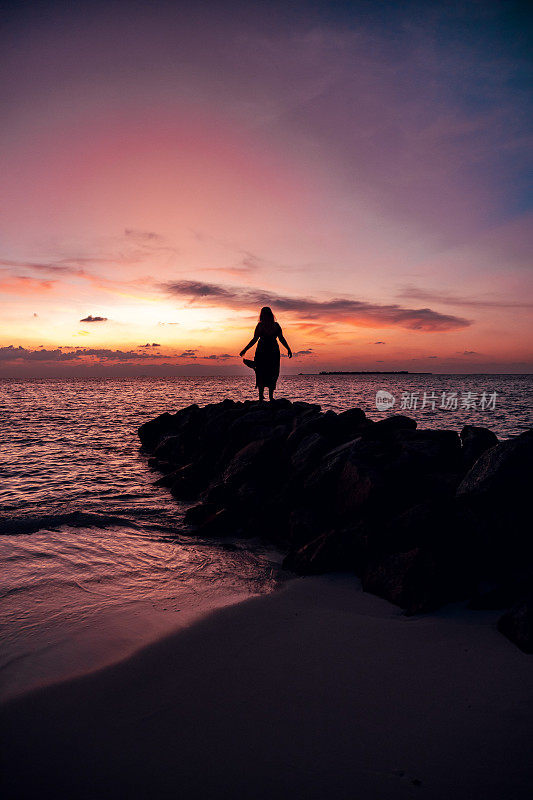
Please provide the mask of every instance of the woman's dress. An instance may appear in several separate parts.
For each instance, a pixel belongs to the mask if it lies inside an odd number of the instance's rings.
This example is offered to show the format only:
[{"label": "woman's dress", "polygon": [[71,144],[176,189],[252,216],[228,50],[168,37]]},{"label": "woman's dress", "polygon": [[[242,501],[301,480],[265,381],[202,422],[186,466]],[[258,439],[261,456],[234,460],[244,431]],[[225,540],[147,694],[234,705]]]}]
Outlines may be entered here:
[{"label": "woman's dress", "polygon": [[247,364],[255,369],[256,377],[256,387],[261,388],[268,388],[275,389],[280,370],[280,352],[277,338],[282,335],[282,330],[277,322],[272,328],[266,326],[260,322],[256,328],[255,333],[259,338],[255,354],[254,361]]}]

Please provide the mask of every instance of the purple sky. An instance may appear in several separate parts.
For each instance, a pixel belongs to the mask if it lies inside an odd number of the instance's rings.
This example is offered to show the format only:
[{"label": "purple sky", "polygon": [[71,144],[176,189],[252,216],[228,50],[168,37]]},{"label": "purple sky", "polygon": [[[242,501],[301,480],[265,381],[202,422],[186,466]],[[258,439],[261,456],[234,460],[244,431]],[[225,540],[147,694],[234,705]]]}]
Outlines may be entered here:
[{"label": "purple sky", "polygon": [[1,36],[3,124],[0,133],[3,182],[0,224],[0,292],[6,309],[0,322],[0,370],[4,374],[74,374],[93,370],[117,374],[154,370],[239,372],[238,352],[247,340],[262,302],[271,304],[299,357],[290,365],[294,372],[328,368],[417,369],[430,362],[433,372],[532,371],[531,267],[531,21],[522,5],[509,2],[417,3],[253,3],[138,3],[11,3]]}]

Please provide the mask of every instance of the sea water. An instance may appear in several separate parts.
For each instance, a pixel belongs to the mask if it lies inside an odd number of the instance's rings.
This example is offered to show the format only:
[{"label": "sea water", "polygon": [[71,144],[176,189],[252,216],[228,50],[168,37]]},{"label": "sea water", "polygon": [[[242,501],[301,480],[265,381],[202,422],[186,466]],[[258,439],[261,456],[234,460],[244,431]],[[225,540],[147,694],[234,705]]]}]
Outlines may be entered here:
[{"label": "sea water", "polygon": [[[272,590],[287,577],[280,568],[281,554],[262,542],[216,541],[187,536],[182,522],[186,505],[176,502],[166,489],[153,485],[157,477],[140,449],[137,434],[139,425],[165,411],[172,412],[190,404],[254,398],[250,376],[105,379],[5,380],[0,382],[0,529],[2,650],[0,656],[1,697],[8,697],[33,687],[83,673],[120,659],[152,640],[190,622],[214,608]],[[394,412],[416,417],[419,427],[459,429],[465,424],[485,425],[503,439],[531,427],[533,376],[485,375],[309,375],[281,377],[276,395],[320,404],[325,411],[361,407],[374,420]],[[376,409],[376,392],[385,391],[394,398],[394,405],[383,411]]]}]

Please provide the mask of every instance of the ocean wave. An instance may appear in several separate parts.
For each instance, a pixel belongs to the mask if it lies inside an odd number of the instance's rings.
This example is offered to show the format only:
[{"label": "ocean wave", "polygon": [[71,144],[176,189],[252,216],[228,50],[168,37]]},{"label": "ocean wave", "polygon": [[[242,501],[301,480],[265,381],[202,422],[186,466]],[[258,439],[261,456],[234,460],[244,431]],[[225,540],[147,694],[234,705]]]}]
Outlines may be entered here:
[{"label": "ocean wave", "polygon": [[89,512],[74,511],[65,513],[52,513],[47,515],[8,517],[0,518],[0,535],[14,535],[35,533],[41,530],[57,529],[64,526],[77,527],[91,527],[104,528],[118,525],[138,529],[138,525],[130,520],[123,517]]}]

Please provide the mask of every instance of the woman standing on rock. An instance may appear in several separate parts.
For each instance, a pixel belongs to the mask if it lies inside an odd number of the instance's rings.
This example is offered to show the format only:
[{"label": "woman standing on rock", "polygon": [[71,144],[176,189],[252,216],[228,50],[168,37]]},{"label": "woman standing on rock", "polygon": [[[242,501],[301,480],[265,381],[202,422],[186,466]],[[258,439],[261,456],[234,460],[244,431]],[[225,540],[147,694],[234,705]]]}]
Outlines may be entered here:
[{"label": "woman standing on rock", "polygon": [[240,353],[241,358],[248,349],[258,342],[254,360],[242,359],[246,365],[255,370],[256,376],[256,386],[259,392],[259,400],[264,401],[264,388],[268,387],[270,400],[272,401],[280,369],[280,353],[278,339],[287,350],[288,357],[292,359],[292,351],[284,337],[280,326],[276,321],[273,313],[270,307],[263,307],[260,312],[259,319],[252,339]]}]

